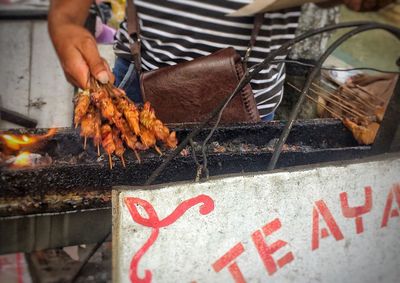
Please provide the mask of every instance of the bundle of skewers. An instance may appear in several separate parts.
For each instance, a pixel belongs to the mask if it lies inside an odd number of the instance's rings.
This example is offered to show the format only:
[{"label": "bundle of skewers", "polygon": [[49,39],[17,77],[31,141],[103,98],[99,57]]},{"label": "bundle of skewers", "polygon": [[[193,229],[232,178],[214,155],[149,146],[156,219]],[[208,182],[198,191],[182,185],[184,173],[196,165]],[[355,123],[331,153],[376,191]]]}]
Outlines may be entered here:
[{"label": "bundle of skewers", "polygon": [[[320,117],[331,117],[340,119],[343,123],[352,133],[358,143],[368,145],[373,143],[384,115],[390,97],[393,92],[395,80],[390,81],[391,78],[387,78],[385,94],[379,91],[379,93],[375,92],[350,80],[344,84],[336,81],[325,74],[322,74],[325,80],[323,86],[313,83],[306,97],[317,104],[317,111]],[[289,83],[290,86],[300,92],[300,89]]]},{"label": "bundle of skewers", "polygon": [[80,134],[84,139],[84,149],[86,149],[88,138],[92,138],[98,154],[100,157],[100,144],[108,155],[110,170],[113,166],[112,157],[113,153],[120,158],[123,166],[125,167],[124,152],[125,154],[126,147],[131,148],[140,164],[140,156],[138,151],[142,151],[152,148],[162,155],[161,149],[157,146],[157,141],[163,143],[166,148],[172,149],[177,146],[176,132],[172,132],[157,118],[154,110],[148,101],[140,108],[131,101],[123,90],[115,87],[111,84],[102,84],[93,78],[90,78],[90,89],[80,91],[75,98],[75,104],[74,123],[76,129],[80,124]]}]

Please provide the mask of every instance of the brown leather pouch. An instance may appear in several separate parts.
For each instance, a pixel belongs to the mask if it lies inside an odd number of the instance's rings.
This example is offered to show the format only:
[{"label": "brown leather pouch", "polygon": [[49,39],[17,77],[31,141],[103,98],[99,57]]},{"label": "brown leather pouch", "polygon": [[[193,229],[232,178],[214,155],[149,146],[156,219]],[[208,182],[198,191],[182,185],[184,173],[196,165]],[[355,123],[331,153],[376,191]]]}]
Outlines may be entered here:
[{"label": "brown leather pouch", "polygon": [[[232,47],[222,49],[210,55],[201,57],[190,61],[144,73],[141,72],[141,49],[140,28],[137,11],[133,1],[128,1],[127,10],[128,32],[130,36],[130,45],[137,73],[141,74],[140,78],[141,90],[144,101],[149,101],[156,111],[158,118],[167,123],[198,122],[204,121],[210,114],[227,96],[233,92],[244,74],[245,69],[240,56]],[[256,122],[260,119],[251,87],[248,83],[241,91],[240,95],[236,95],[226,107],[221,118],[221,123]],[[247,59],[254,44],[264,18],[263,14],[258,14],[255,19],[248,50],[245,58]]]},{"label": "brown leather pouch", "polygon": [[[239,55],[232,47],[223,49],[210,55],[201,57],[194,60],[148,72],[142,73],[141,78],[141,90],[144,100],[150,102],[161,120],[168,123],[193,122],[199,122],[204,121],[208,117],[215,107],[219,105],[227,96],[233,92],[239,81],[244,74],[244,69]],[[242,90],[241,93],[233,98],[224,111],[221,119],[221,123],[249,122],[256,122],[260,120],[253,94],[250,85],[246,85]]]}]

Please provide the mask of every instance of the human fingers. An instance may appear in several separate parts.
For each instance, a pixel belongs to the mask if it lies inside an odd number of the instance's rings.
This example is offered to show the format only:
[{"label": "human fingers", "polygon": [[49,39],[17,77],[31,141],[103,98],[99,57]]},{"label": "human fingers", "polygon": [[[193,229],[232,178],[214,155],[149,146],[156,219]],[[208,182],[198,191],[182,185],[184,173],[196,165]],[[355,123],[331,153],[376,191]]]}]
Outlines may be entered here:
[{"label": "human fingers", "polygon": [[102,57],[103,63],[105,66],[108,74],[109,80],[110,83],[113,84],[114,84],[115,80],[115,77],[107,61],[103,58]]},{"label": "human fingers", "polygon": [[99,81],[104,84],[108,83],[111,78],[109,77],[109,73],[105,64],[98,51],[96,43],[93,37],[85,37],[79,46],[79,50],[86,61],[90,71],[90,74],[96,78]]},{"label": "human fingers", "polygon": [[74,85],[80,88],[84,89],[88,87],[88,80],[89,68],[85,60],[81,54],[78,49],[71,47],[73,48],[67,48],[60,54],[60,58],[63,69],[66,77],[69,82]]}]

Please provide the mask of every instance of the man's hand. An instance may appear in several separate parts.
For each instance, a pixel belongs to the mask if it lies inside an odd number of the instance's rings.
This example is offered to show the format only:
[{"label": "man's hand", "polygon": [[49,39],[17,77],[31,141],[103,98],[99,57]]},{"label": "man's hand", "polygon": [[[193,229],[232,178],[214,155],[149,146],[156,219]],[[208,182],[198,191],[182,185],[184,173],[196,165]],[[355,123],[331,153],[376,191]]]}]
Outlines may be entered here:
[{"label": "man's hand", "polygon": [[60,61],[66,77],[69,82],[80,88],[88,88],[89,73],[102,83],[113,82],[114,77],[106,61],[100,57],[94,37],[83,27],[85,21],[88,14],[88,10],[92,1],[90,0],[52,0],[48,20],[49,33]]}]

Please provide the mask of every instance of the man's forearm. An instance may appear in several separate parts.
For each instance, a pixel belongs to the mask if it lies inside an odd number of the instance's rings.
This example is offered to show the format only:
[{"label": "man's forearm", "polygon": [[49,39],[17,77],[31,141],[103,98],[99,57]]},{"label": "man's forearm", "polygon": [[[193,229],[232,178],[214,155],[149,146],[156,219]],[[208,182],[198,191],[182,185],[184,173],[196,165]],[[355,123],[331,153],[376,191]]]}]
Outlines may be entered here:
[{"label": "man's forearm", "polygon": [[91,0],[51,0],[49,12],[48,16],[49,26],[50,31],[60,25],[67,24],[75,24],[83,26],[85,22],[88,15],[89,8],[93,1]]},{"label": "man's forearm", "polygon": [[87,88],[89,79],[88,74],[90,74],[103,83],[113,82],[113,76],[106,62],[101,58],[97,48],[96,40],[93,36],[84,26],[92,0],[51,0],[51,3],[48,18],[48,27],[49,33],[67,79],[71,83],[81,88]]}]

